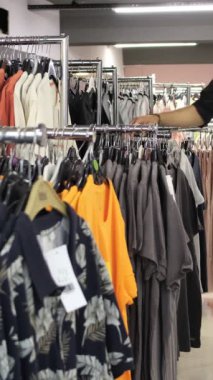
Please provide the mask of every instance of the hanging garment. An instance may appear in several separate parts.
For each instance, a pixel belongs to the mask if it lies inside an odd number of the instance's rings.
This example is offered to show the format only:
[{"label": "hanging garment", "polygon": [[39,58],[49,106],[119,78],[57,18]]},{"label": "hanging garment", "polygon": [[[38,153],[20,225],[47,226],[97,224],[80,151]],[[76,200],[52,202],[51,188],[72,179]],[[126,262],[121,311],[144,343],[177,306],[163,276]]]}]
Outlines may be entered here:
[{"label": "hanging garment", "polygon": [[5,83],[5,70],[2,68],[0,68],[0,94],[1,92],[3,87]]},{"label": "hanging garment", "polygon": [[120,208],[111,182],[109,184],[95,185],[93,181],[93,177],[89,176],[86,184],[82,192],[77,192],[76,189],[64,195],[62,194],[62,199],[74,207],[77,213],[87,221],[94,235],[101,254],[102,254],[110,274],[114,287],[120,310],[121,311],[126,328],[127,328],[126,306],[132,304],[133,300],[136,296],[136,286],[132,269],[129,259],[125,241],[124,223],[120,212]]},{"label": "hanging garment", "polygon": [[[199,232],[199,236],[200,258],[200,263],[199,268],[200,266],[201,283],[203,291],[206,292],[208,291],[207,265],[207,257],[206,238],[204,220],[204,211],[206,207],[206,204],[202,204],[198,206],[198,214],[199,222],[201,226],[201,228]],[[198,156],[193,151],[189,157],[190,162],[192,166],[196,181],[199,189],[203,197],[204,195],[202,181],[201,169]]]},{"label": "hanging garment", "polygon": [[[168,170],[162,164],[165,158],[158,150],[142,148],[142,155],[136,142],[138,153],[138,160],[131,153],[127,164],[127,153],[124,162],[120,163],[118,156],[112,154],[103,165],[103,171],[112,181],[118,194],[122,213],[125,220],[125,226],[129,253],[136,279],[138,291],[138,296],[128,310],[129,329],[135,360],[135,368],[133,372],[133,379],[156,379],[177,380],[177,361],[180,350],[188,351],[193,347],[200,347],[200,333],[202,309],[201,304],[201,291],[196,253],[194,245],[194,237],[198,231],[197,204],[203,201],[203,197],[198,188],[191,165],[188,158],[183,151],[179,151],[183,156],[181,165],[188,176],[190,172],[189,180],[179,167]],[[129,150],[134,152],[134,145],[131,141]],[[194,187],[192,191],[189,181]],[[140,158],[146,156],[146,161]],[[160,162],[155,162],[157,157]]]},{"label": "hanging garment", "polygon": [[[95,185],[92,176],[89,176],[86,184],[82,192],[77,192],[77,187],[74,186],[67,194],[62,195],[62,199],[72,205],[76,212],[88,222],[97,242],[100,251],[104,259],[112,280],[116,296],[126,329],[128,330],[127,319],[127,306],[132,304],[137,292],[135,281],[126,246],[124,224],[116,196],[113,188],[111,182],[109,184]],[[119,380],[127,380],[131,378],[130,372],[126,372]]]},{"label": "hanging garment", "polygon": [[37,109],[38,101],[38,97],[37,93],[41,80],[42,82],[42,77],[40,73],[38,73],[33,80],[28,90],[27,95],[27,104],[26,109],[30,110],[29,111],[29,115],[27,121],[27,126],[31,127],[35,125],[36,125],[37,112],[38,108]]},{"label": "hanging garment", "polygon": [[163,354],[162,359],[162,379],[176,379],[177,375],[178,340],[177,331],[177,312],[179,297],[181,280],[185,278],[192,269],[192,258],[187,244],[188,242],[188,237],[183,226],[183,222],[178,208],[173,196],[174,189],[170,191],[168,184],[165,168],[161,165],[159,168],[159,176],[158,181],[165,232],[166,254],[166,278],[164,282],[161,282],[160,294],[162,333],[162,350]]},{"label": "hanging garment", "polygon": [[104,91],[102,95],[102,124],[113,124],[112,119],[111,121],[110,104],[111,104],[108,92],[106,91]]},{"label": "hanging garment", "polygon": [[212,188],[213,178],[213,154],[211,150],[199,150],[198,153],[199,158],[201,167],[202,179],[203,188],[206,207],[204,211],[204,221],[206,234],[207,256],[207,260],[208,282],[208,291],[213,291],[213,232],[213,222],[212,224],[213,216],[213,192]]},{"label": "hanging garment", "polygon": [[92,89],[90,92],[86,92],[78,93],[78,91],[75,95],[70,89],[69,94],[69,110],[71,119],[73,124],[84,125],[96,124],[97,102],[97,96],[96,92]]},{"label": "hanging garment", "polygon": [[[185,153],[184,149],[182,149],[180,153],[180,168],[184,173],[186,177],[190,187],[193,193],[195,201],[197,207],[204,204],[204,199],[198,187],[192,167],[188,158]],[[201,258],[200,249],[199,232],[194,236],[194,241],[195,251],[197,262],[198,267],[199,275],[201,290],[202,292],[201,275],[201,269],[200,262]],[[199,227],[199,231],[200,230],[201,227]]]},{"label": "hanging garment", "polygon": [[[11,237],[0,253],[0,264],[4,272],[1,281],[3,296],[0,303],[3,322],[0,333],[1,343],[0,348],[1,356],[7,354],[0,370],[1,376],[10,373],[10,377],[16,379],[36,377],[48,380],[56,378],[83,379],[87,373],[94,380],[98,378],[113,379],[132,367],[132,359],[130,345],[123,323],[118,310],[111,283],[105,266],[100,256],[87,225],[67,206],[68,218],[62,217],[55,211],[37,218],[32,223],[24,213],[19,216],[11,233]],[[61,302],[61,293],[63,289],[56,285],[50,274],[44,254],[53,248],[62,246],[66,244],[73,269],[86,299],[87,305],[76,312],[67,313]]]},{"label": "hanging garment", "polygon": [[17,82],[15,86],[14,93],[14,106],[15,122],[14,126],[23,128],[26,126],[26,122],[24,112],[23,106],[22,102],[21,97],[23,86],[25,82],[28,78],[28,73],[25,71]]},{"label": "hanging garment", "polygon": [[[191,346],[196,348],[200,347],[200,340],[201,318],[202,314],[201,295],[198,266],[196,256],[193,237],[199,232],[197,210],[194,197],[192,191],[184,174],[180,168],[175,171],[171,172],[173,179],[177,203],[181,213],[185,229],[189,239],[189,243],[188,243],[193,263],[193,271],[188,274],[186,280],[182,281],[181,287],[183,287],[179,302],[179,313],[178,318],[179,328],[179,345],[180,351],[190,351]],[[183,312],[185,315],[184,320],[188,322],[188,328],[186,323],[183,329]],[[186,329],[184,333],[184,328]]]},{"label": "hanging garment", "polygon": [[28,75],[28,77],[24,83],[22,87],[21,98],[21,100],[24,112],[25,118],[25,123],[27,122],[29,115],[29,108],[28,95],[28,91],[34,79],[34,75],[32,73]]},{"label": "hanging garment", "polygon": [[[73,221],[53,211],[39,215],[33,222],[23,215],[10,217],[0,202],[0,269],[1,267],[1,252],[12,260],[18,256],[23,267],[25,289],[32,288],[32,296],[25,296],[17,284],[19,278],[11,268],[9,285],[4,282],[4,295],[13,294],[15,303],[7,296],[0,299],[4,317],[0,330],[1,356],[4,355],[6,369],[10,366],[7,349],[15,360],[16,373],[19,377],[23,367],[26,372],[37,373],[37,366],[44,380],[59,377],[82,379],[89,373],[92,380],[98,378],[111,379],[120,375],[122,380],[131,378],[129,369],[132,369],[132,378],[138,380],[177,380],[177,359],[180,351],[200,346],[201,292],[198,265],[194,242],[194,237],[199,230],[198,213],[195,196],[188,179],[177,163],[177,167],[166,161],[166,146],[165,142],[140,137],[139,141],[130,137],[129,147],[122,143],[120,152],[114,144],[118,142],[117,135],[109,139],[109,148],[101,149],[102,139],[93,148],[95,157],[100,158],[103,165],[103,171],[112,181],[107,182],[100,170],[101,177],[94,173],[90,166],[91,155],[82,173],[85,183],[83,190],[79,182],[79,176],[74,180],[75,163],[69,155],[72,164],[71,177],[59,180],[60,176],[55,174],[54,186],[59,192],[73,184],[69,190],[64,190],[61,197],[74,208],[68,209]],[[70,342],[63,306],[58,308],[62,288],[56,287],[57,292],[41,299],[37,291],[38,271],[34,274],[36,267],[36,258],[44,260],[43,252],[47,252],[56,246],[62,246],[66,242],[68,252],[76,277],[89,304],[75,312],[74,337]],[[36,359],[29,362],[25,351],[21,360],[14,340],[19,341],[22,329],[30,338],[30,350]],[[103,294],[111,276],[117,301],[116,308],[110,306],[110,315],[106,315],[108,309]],[[23,298],[25,304],[33,305],[32,321],[37,323],[37,334],[43,329],[41,318],[46,328],[41,340],[40,335],[34,334],[34,325],[31,333],[28,317],[22,312],[26,310],[18,300]],[[73,209],[88,222],[104,261],[103,268],[97,265],[97,258],[93,260],[94,254],[98,253],[90,231],[85,223],[75,215]],[[46,343],[50,335],[46,316],[57,325],[56,336],[50,344],[51,353],[46,351]],[[131,349],[127,335],[126,308],[129,303],[129,330],[136,362],[134,369],[131,357]],[[107,336],[107,325],[103,322],[108,320],[113,322],[113,337]],[[39,284],[46,287],[46,273],[39,273]],[[118,201],[112,183],[116,186],[125,219],[124,223]],[[19,318],[6,318],[14,309]],[[26,335],[23,334],[24,343],[20,350],[26,349]],[[13,293],[10,289],[13,278],[16,284]],[[125,239],[125,231],[128,238],[129,259]],[[15,335],[10,336],[11,322],[14,327]],[[42,348],[42,352],[37,351],[36,340]],[[136,290],[135,277],[138,291],[135,301],[133,295]],[[32,255],[34,265],[27,264]],[[87,177],[87,169],[92,170],[93,174]],[[74,364],[70,364],[67,357],[71,357]],[[59,191],[58,183],[65,185]],[[116,339],[119,335],[123,336],[118,343]],[[118,325],[126,335],[116,329]],[[102,282],[103,271],[107,275]],[[62,344],[58,352],[58,340]],[[92,288],[92,302],[89,296]],[[57,165],[62,166],[63,158]],[[192,167],[189,175],[194,175]],[[92,345],[92,360],[88,358],[91,354]],[[101,179],[101,185],[95,184]],[[16,223],[10,228],[10,222]],[[117,315],[116,322],[112,315]],[[91,361],[96,369],[91,368]],[[32,249],[29,255],[29,245]]]},{"label": "hanging garment", "polygon": [[4,84],[1,94],[0,107],[0,124],[3,126],[13,126],[15,125],[14,104],[14,89],[16,84],[22,75],[23,71],[19,70],[17,73],[8,78],[8,79]]},{"label": "hanging garment", "polygon": [[37,89],[37,111],[36,116],[35,125],[38,125],[40,123],[44,123],[47,128],[54,128],[54,107],[56,103],[56,94],[55,93],[55,98],[53,97],[52,96],[51,92],[52,88],[54,90],[53,86],[50,85],[50,82],[48,73],[45,73]]}]

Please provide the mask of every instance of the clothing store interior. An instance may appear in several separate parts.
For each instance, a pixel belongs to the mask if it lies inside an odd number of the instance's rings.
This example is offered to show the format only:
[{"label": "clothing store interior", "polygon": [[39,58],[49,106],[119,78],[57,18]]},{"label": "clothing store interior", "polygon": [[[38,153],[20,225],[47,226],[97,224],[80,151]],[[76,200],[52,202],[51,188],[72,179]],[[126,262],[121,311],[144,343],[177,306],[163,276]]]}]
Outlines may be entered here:
[{"label": "clothing store interior", "polygon": [[213,380],[213,75],[213,1],[117,0],[0,0],[0,380]]}]

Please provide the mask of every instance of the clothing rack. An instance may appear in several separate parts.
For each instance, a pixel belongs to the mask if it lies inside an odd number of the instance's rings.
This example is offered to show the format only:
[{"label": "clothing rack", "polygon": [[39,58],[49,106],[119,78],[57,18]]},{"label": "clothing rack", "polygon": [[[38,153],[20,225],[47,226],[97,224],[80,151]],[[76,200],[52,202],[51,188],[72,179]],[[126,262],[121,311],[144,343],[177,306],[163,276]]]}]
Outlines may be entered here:
[{"label": "clothing rack", "polygon": [[5,46],[28,45],[41,45],[60,44],[60,56],[61,72],[62,76],[61,83],[62,84],[61,89],[60,113],[60,127],[62,128],[68,124],[68,56],[69,40],[69,36],[65,35],[64,33],[59,36],[42,36],[12,37],[8,37],[0,38],[0,46]]},{"label": "clothing rack", "polygon": [[[139,132],[152,132],[157,131],[166,132],[170,131],[170,132],[174,131],[191,132],[213,132],[213,127],[205,126],[207,127],[199,128],[201,127],[183,128],[170,126],[166,127],[158,126],[155,124],[145,124],[141,125],[136,125],[138,126],[130,125],[113,125],[115,126],[107,125],[92,125],[88,126],[78,125],[71,125],[64,129],[65,131],[74,130],[78,130],[78,128],[82,131],[86,132],[87,131],[102,132],[106,133],[111,132],[115,133],[116,132],[126,133]],[[63,131],[60,132],[63,133]]]},{"label": "clothing rack", "polygon": [[94,136],[94,132],[88,128],[87,130],[71,128],[66,128],[55,130],[56,129],[47,128],[42,123],[38,127],[24,128],[23,129],[14,127],[13,128],[9,127],[0,127],[0,143],[6,143],[29,144],[37,144],[42,147],[47,145],[47,139],[57,139],[64,140],[68,139],[79,140],[92,140]]},{"label": "clothing rack", "polygon": [[22,128],[24,129],[13,127],[14,128],[8,127],[1,127],[0,130],[0,142],[11,143],[37,144],[41,146],[46,146],[47,140],[47,138],[46,127],[42,124],[35,128]]},{"label": "clothing rack", "polygon": [[94,66],[96,69],[96,77],[97,97],[97,124],[101,124],[102,103],[102,61],[100,60],[69,60],[68,63],[68,69],[69,73],[85,71],[92,73],[94,72]]},{"label": "clothing rack", "polygon": [[94,138],[95,132],[100,133],[115,133],[117,132],[126,134],[136,132],[157,132],[163,132],[159,135],[163,137],[168,135],[168,132],[176,131],[189,132],[209,132],[213,133],[213,126],[209,127],[209,126],[202,128],[185,128],[187,129],[172,127],[159,127],[156,125],[140,125],[136,126],[130,125],[116,125],[112,126],[106,125],[107,126],[97,125],[86,125],[88,126],[80,125],[74,125],[68,126],[62,129],[55,129],[47,128],[41,123],[38,127],[26,128],[22,128],[24,129],[13,127],[0,127],[0,142],[11,143],[18,143],[37,144],[41,146],[46,146],[47,142],[47,139],[56,139],[65,140],[69,139],[78,140],[91,140]]},{"label": "clothing rack", "polygon": [[[111,74],[112,78],[111,79],[113,86],[113,123],[116,124],[118,123],[118,82],[117,67],[111,66],[113,67],[103,67],[102,72],[104,74]],[[103,77],[102,79],[104,79]]]},{"label": "clothing rack", "polygon": [[203,84],[199,84],[181,83],[153,83],[153,88],[160,88],[164,89],[167,88],[171,89],[180,88],[186,89],[187,105],[190,105],[191,97],[193,88],[197,88],[201,89],[205,86]]},{"label": "clothing rack", "polygon": [[149,95],[150,109],[152,113],[153,107],[153,78],[150,76],[143,76],[141,77],[119,77],[118,80],[118,85],[121,83],[136,83],[140,84],[141,83],[148,83]]}]

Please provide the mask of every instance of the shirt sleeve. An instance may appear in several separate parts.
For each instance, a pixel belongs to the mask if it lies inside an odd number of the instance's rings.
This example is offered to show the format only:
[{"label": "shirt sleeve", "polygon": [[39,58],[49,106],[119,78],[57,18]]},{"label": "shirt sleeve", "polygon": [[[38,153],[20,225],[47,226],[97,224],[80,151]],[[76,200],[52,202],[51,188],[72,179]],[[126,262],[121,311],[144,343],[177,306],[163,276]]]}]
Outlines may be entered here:
[{"label": "shirt sleeve", "polygon": [[[88,286],[83,290],[87,300],[87,305],[84,312],[85,319],[83,323],[81,321],[81,333],[83,329],[82,326],[84,326],[83,339],[80,341],[85,342],[81,347],[81,359],[82,357],[82,351],[84,356],[87,349],[90,356],[92,355],[92,349],[96,351],[96,355],[100,362],[103,362],[100,357],[101,349],[101,336],[104,331],[105,338],[102,342],[104,346],[104,352],[107,352],[107,361],[109,362],[113,378],[117,378],[127,371],[134,369],[133,354],[129,336],[128,336],[117,302],[112,284],[104,261],[98,250],[96,244],[86,223],[82,221],[81,224],[81,228],[83,235],[79,232],[82,244],[84,237],[85,246],[87,251],[85,256],[91,261],[92,256],[95,261],[96,271],[96,274],[93,267],[89,272],[89,267],[87,274],[92,273],[93,281],[97,275],[100,289],[99,297],[95,296],[89,298],[86,294],[88,291]],[[104,315],[105,324],[101,327],[100,321],[101,322]],[[101,308],[101,297],[103,301],[103,304]],[[78,319],[77,323],[79,323],[79,315]]]},{"label": "shirt sleeve", "polygon": [[204,121],[206,125],[209,122],[213,116],[213,79],[208,85],[208,86],[203,89],[201,93],[200,98],[194,103],[193,104]]}]

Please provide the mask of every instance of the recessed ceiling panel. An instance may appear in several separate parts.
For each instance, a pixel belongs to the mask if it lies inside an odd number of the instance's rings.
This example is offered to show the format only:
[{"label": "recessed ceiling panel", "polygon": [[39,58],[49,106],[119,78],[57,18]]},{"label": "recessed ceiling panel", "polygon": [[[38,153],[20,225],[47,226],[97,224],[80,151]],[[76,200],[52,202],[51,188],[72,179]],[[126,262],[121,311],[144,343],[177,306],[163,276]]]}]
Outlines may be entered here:
[{"label": "recessed ceiling panel", "polygon": [[185,0],[185,1],[178,0],[174,1],[162,0],[28,0],[28,4],[29,6],[34,5],[48,5],[46,6],[55,5],[63,6],[70,5],[76,6],[74,5],[85,6],[92,6],[97,5],[97,7],[109,6],[124,5],[129,5],[127,6],[136,5],[153,5],[166,4],[170,5],[175,4],[185,4],[194,3],[192,4],[199,3],[208,3],[212,2],[212,0],[198,1]]}]

